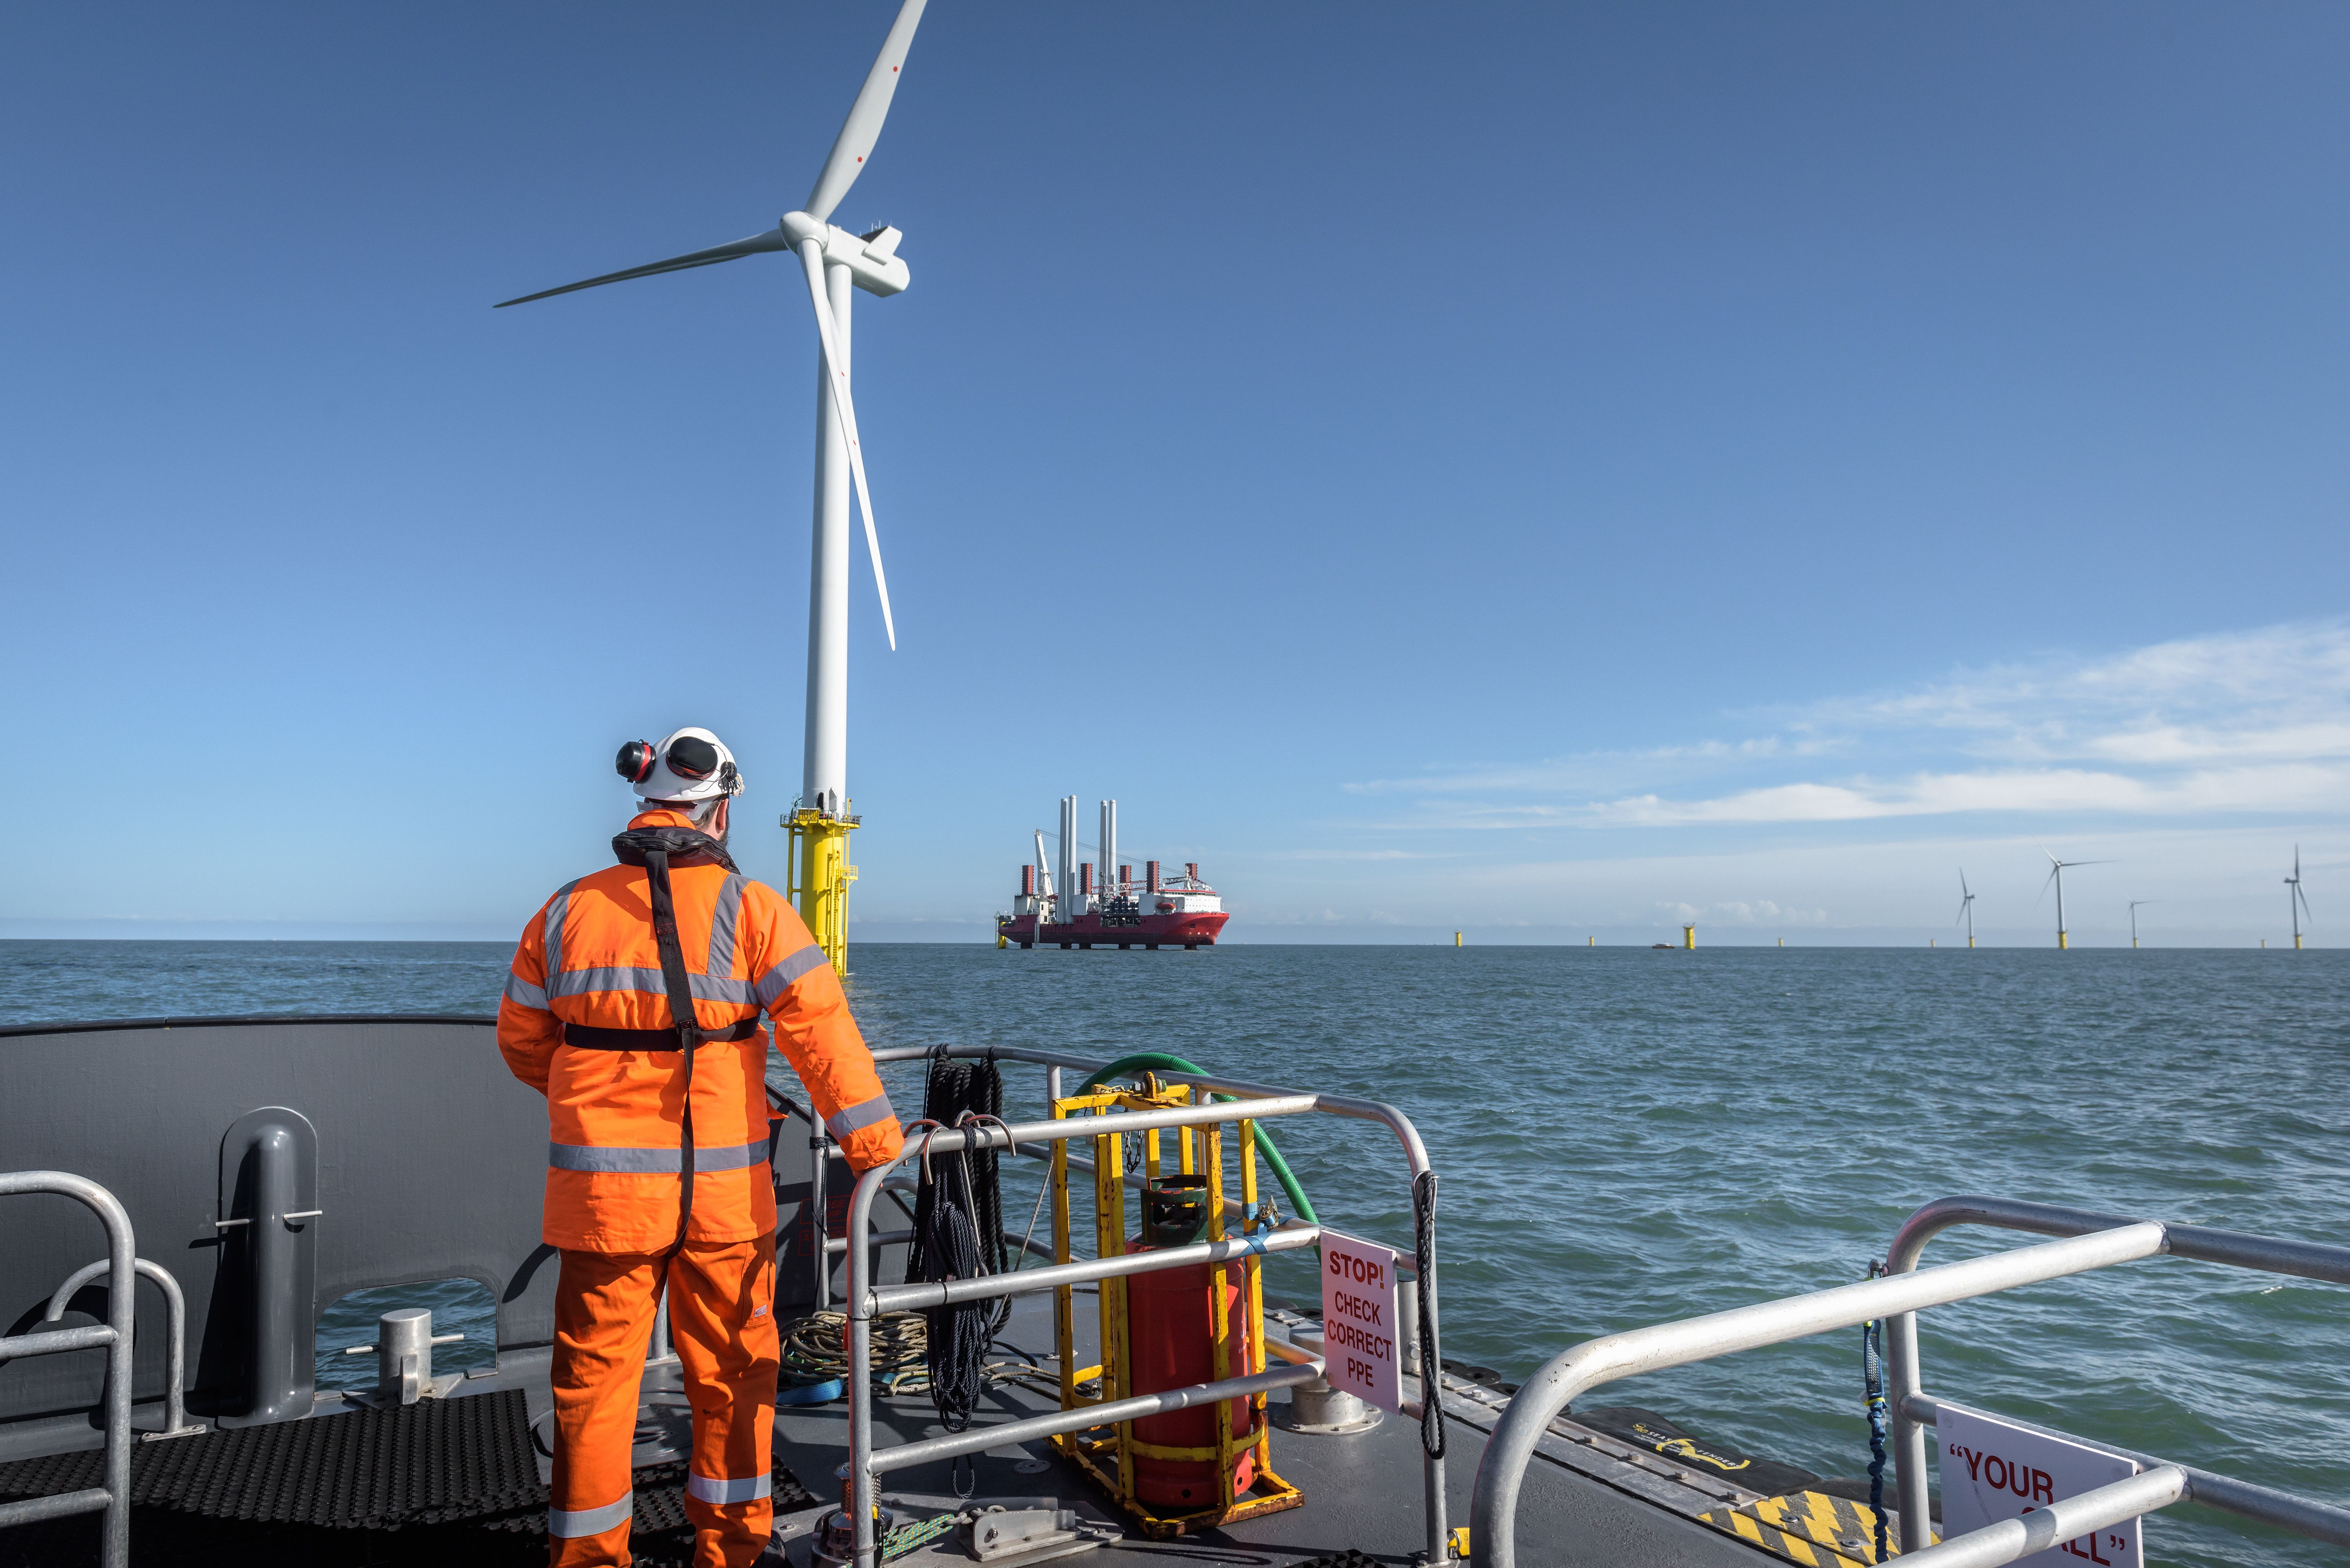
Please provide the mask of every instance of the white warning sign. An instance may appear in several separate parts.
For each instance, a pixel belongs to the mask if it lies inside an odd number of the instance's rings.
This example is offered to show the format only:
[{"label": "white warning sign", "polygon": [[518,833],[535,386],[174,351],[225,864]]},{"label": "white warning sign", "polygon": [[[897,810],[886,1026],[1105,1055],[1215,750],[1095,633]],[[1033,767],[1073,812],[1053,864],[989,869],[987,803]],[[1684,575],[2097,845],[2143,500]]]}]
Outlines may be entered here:
[{"label": "white warning sign", "polygon": [[1326,1380],[1334,1388],[1357,1396],[1383,1409],[1399,1412],[1401,1401],[1399,1366],[1397,1254],[1393,1250],[1326,1231],[1321,1235],[1323,1327]]},{"label": "white warning sign", "polygon": [[[2135,1460],[1944,1403],[1938,1413],[1944,1539],[2026,1514],[2056,1501],[2070,1498],[2138,1473],[2142,1467]],[[2081,1568],[2085,1563],[2144,1568],[2141,1521],[2133,1519],[2016,1560],[2041,1568]]]}]

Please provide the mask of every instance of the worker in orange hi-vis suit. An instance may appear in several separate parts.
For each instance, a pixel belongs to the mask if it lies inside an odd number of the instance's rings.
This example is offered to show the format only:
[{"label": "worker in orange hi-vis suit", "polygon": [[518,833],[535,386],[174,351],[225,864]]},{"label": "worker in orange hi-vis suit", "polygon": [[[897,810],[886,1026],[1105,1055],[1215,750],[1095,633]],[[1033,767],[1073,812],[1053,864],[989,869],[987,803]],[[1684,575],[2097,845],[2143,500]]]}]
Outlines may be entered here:
[{"label": "worker in orange hi-vis suit", "polygon": [[654,746],[631,742],[619,762],[646,807],[612,843],[619,863],[560,888],[522,934],[499,1012],[498,1044],[514,1075],[546,1096],[551,1127],[543,1240],[561,1251],[553,1370],[556,1445],[548,1534],[554,1568],[628,1564],[632,1494],[630,1462],[643,1362],[662,1284],[694,1419],[686,1508],[696,1532],[695,1568],[747,1568],[768,1550],[772,1526],[771,1438],[779,1357],[773,1303],[775,1219],[762,1014],[851,1166],[859,1172],[898,1157],[903,1136],[831,967],[794,909],[774,890],[738,874],[725,848],[731,799],[743,788],[732,754],[708,730],[687,728]]}]

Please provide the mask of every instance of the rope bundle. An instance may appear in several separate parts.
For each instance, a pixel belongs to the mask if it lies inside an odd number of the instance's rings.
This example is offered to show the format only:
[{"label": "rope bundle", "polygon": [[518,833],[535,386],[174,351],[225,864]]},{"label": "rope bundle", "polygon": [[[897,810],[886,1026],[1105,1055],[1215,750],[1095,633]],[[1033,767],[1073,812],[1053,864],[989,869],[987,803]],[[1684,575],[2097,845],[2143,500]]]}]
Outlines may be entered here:
[{"label": "rope bundle", "polygon": [[[1008,1256],[1003,1232],[996,1154],[993,1151],[961,1152],[934,1168],[925,1148],[907,1272],[907,1282],[943,1282],[1008,1272]],[[965,1430],[989,1380],[988,1351],[1009,1313],[1009,1303],[1000,1298],[926,1309],[929,1386],[941,1424],[949,1433]],[[957,1127],[976,1119],[1000,1122],[1003,1100],[1000,1073],[993,1060],[956,1061],[941,1054],[931,1058],[925,1091],[924,1120],[939,1127]]]},{"label": "rope bundle", "polygon": [[[923,1315],[916,1313],[885,1313],[873,1322],[868,1372],[872,1384],[889,1393],[913,1392],[927,1386],[927,1333]],[[786,1377],[806,1385],[847,1376],[847,1315],[837,1311],[817,1311],[796,1320],[783,1335],[780,1350],[781,1369]]]}]

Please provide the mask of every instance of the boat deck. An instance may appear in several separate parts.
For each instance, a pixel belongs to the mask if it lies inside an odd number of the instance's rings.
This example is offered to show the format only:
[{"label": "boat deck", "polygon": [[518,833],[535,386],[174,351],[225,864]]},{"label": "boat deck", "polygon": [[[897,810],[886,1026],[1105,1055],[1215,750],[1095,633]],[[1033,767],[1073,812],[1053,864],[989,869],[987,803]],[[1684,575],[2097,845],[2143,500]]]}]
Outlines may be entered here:
[{"label": "boat deck", "polygon": [[[1326,1561],[1410,1563],[1423,1541],[1419,1423],[1389,1415],[1368,1430],[1345,1435],[1300,1434],[1282,1426],[1286,1394],[1270,1396],[1274,1469],[1305,1493],[1304,1507],[1173,1540],[1152,1541],[1133,1532],[1085,1555],[1088,1561],[1207,1563],[1286,1568]],[[520,1566],[544,1562],[543,1491],[526,1506],[399,1522],[255,1518],[249,1493],[272,1479],[182,1464],[210,1473],[205,1486],[160,1500],[158,1485],[133,1515],[133,1563],[307,1563],[328,1568],[348,1565]],[[1558,1543],[1540,1560],[1599,1565],[1681,1563],[1760,1568],[1758,1549],[1691,1516],[1757,1496],[1561,1420],[1555,1441],[1527,1477],[1520,1542]],[[1115,1506],[1042,1441],[987,1449],[957,1478],[945,1462],[889,1473],[883,1496],[903,1522],[935,1511],[957,1496],[1051,1498],[1095,1521],[1118,1521]],[[639,1562],[653,1568],[686,1562],[673,1500],[691,1428],[675,1363],[647,1368],[635,1460],[639,1474]],[[807,1564],[807,1535],[837,1502],[837,1470],[847,1458],[847,1405],[781,1407],[775,1422],[775,1465],[820,1501],[809,1504],[779,1481],[777,1520],[796,1564]],[[1484,1438],[1506,1400],[1490,1389],[1446,1376],[1448,1505],[1454,1523],[1464,1523]],[[0,1532],[0,1568],[96,1562],[97,1519],[86,1515]],[[455,1401],[515,1390],[536,1434],[551,1407],[546,1351],[507,1355],[494,1374],[465,1378],[447,1397]],[[878,1399],[874,1425],[877,1448],[936,1435],[941,1430],[927,1392]],[[1021,1297],[998,1344],[1051,1366],[1051,1297]],[[1055,1407],[1047,1391],[1000,1381],[984,1395],[974,1425],[1008,1421]],[[172,1450],[281,1427],[140,1446],[141,1471]],[[359,1401],[328,1395],[306,1424],[344,1421],[365,1408]],[[74,1449],[94,1459],[99,1434],[50,1431],[44,1449]],[[910,1568],[972,1560],[952,1546],[892,1560]],[[489,1498],[477,1475],[435,1480],[462,1513],[468,1484]],[[494,1457],[479,1451],[435,1462],[486,1468]],[[552,1469],[541,1443],[531,1443],[541,1490]]]}]

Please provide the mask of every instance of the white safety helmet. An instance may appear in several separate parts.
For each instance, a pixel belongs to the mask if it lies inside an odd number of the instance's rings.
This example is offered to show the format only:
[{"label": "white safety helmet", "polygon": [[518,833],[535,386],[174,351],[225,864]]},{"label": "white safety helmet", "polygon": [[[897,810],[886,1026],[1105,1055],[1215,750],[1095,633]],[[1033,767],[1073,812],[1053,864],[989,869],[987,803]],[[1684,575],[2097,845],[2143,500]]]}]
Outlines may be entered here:
[{"label": "white safety helmet", "polygon": [[656,746],[642,741],[630,742],[621,748],[615,764],[621,776],[631,784],[637,795],[649,802],[693,803],[742,794],[744,785],[732,752],[711,731],[696,726],[678,729]]}]

